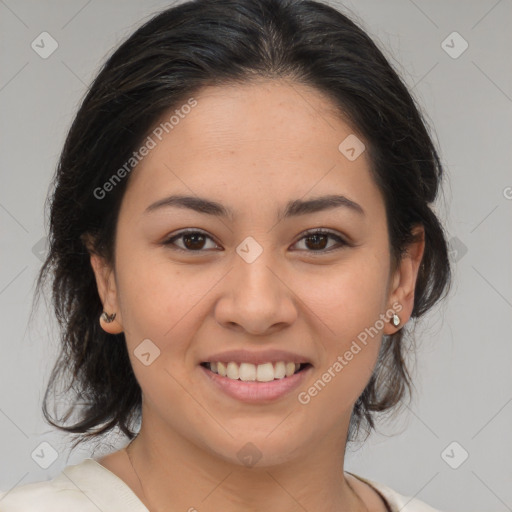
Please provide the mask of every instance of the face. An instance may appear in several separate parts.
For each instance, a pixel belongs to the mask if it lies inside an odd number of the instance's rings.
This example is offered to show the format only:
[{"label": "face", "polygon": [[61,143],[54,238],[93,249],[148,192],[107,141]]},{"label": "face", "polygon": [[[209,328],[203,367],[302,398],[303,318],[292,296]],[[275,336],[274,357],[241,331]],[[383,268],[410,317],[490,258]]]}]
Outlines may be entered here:
[{"label": "face", "polygon": [[[109,332],[124,332],[134,372],[143,392],[143,427],[153,424],[226,460],[242,465],[240,450],[256,450],[262,464],[277,464],[326,443],[343,442],[353,406],[374,370],[382,336],[398,330],[389,323],[390,311],[398,313],[404,324],[411,312],[417,268],[423,251],[421,245],[392,273],[384,199],[371,177],[365,150],[356,158],[340,144],[355,131],[333,111],[333,105],[317,91],[301,85],[273,81],[226,87],[207,87],[194,97],[197,102],[161,140],[153,135],[156,144],[132,172],[120,210],[115,245],[116,255],[113,267],[103,266],[100,257],[91,257],[105,311],[117,313],[115,323],[102,325]],[[202,362],[244,363],[239,371],[248,379],[253,369],[265,382],[238,381],[210,372]],[[296,375],[279,378],[277,361],[307,363]],[[171,196],[191,196],[189,201],[164,201]],[[199,199],[217,203],[217,207],[201,205]],[[239,365],[230,365],[227,370],[235,373]],[[331,201],[309,201],[331,196]],[[228,351],[241,351],[226,355],[216,355]],[[278,372],[269,378],[269,368]]]}]

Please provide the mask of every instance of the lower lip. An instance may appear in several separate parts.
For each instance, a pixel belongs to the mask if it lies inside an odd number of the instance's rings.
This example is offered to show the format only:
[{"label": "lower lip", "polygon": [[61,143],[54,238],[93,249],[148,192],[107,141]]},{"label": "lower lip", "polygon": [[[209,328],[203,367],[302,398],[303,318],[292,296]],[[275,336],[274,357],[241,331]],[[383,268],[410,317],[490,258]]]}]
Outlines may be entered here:
[{"label": "lower lip", "polygon": [[291,392],[299,386],[307,376],[312,367],[310,366],[291,376],[267,382],[245,381],[231,379],[227,377],[223,377],[200,365],[201,369],[210,380],[222,391],[231,397],[247,403],[259,403],[272,401],[280,398]]}]

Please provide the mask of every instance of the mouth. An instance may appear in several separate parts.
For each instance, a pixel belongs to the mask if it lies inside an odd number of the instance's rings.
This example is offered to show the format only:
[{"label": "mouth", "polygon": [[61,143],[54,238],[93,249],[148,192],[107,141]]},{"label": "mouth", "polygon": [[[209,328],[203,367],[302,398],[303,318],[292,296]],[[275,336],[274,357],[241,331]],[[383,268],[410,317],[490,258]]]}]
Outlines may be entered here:
[{"label": "mouth", "polygon": [[221,361],[212,361],[210,362],[203,362],[199,364],[211,372],[220,376],[231,380],[247,382],[273,382],[271,381],[286,379],[306,370],[312,366],[311,364],[306,362],[302,363],[289,362],[285,361],[269,362],[259,364],[255,364],[244,362],[239,363],[234,361],[225,362]]},{"label": "mouth", "polygon": [[313,369],[313,365],[306,362],[302,363],[279,361],[272,361],[256,364],[244,362],[238,363],[234,361],[212,361],[210,362],[203,362],[198,365],[207,382],[212,388],[233,399],[250,404],[268,404],[290,396],[293,391],[307,382]]}]

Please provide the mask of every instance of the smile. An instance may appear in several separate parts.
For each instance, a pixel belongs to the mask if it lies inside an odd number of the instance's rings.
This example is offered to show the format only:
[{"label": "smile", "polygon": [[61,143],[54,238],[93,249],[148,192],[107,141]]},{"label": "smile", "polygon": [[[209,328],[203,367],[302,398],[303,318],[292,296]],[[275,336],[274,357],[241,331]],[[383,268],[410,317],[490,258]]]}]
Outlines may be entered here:
[{"label": "smile", "polygon": [[313,367],[310,363],[278,362],[269,362],[256,365],[251,363],[238,363],[232,361],[228,362],[204,362],[199,365],[204,373],[214,385],[214,389],[218,389],[229,396],[243,402],[252,403],[268,402],[284,396],[300,385]]},{"label": "smile", "polygon": [[234,380],[240,380],[246,382],[268,382],[279,379],[290,377],[296,373],[303,370],[311,364],[303,363],[286,362],[282,361],[274,363],[270,362],[256,365],[251,363],[239,363],[232,361],[227,363],[221,362],[206,362],[201,364],[218,375]]}]

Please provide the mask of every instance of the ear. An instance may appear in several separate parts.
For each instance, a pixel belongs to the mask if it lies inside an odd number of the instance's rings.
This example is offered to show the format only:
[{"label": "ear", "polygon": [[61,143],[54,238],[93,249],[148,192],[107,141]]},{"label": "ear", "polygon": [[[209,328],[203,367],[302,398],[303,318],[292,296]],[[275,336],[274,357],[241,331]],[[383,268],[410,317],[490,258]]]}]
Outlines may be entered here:
[{"label": "ear", "polygon": [[116,313],[115,319],[109,324],[100,316],[99,320],[100,324],[104,331],[111,334],[118,334],[123,332],[123,328],[121,314],[119,306],[118,294],[114,270],[95,250],[92,237],[88,234],[85,234],[81,237],[90,255],[90,261],[95,277],[99,296],[103,305],[103,310],[108,314]]},{"label": "ear", "polygon": [[[394,309],[400,318],[400,325],[396,327],[388,321],[385,325],[384,334],[389,335],[393,334],[403,326],[409,319],[413,310],[416,282],[419,269],[424,252],[425,244],[425,239],[424,226],[418,225],[413,228],[412,232],[418,239],[407,246],[406,251],[392,277],[388,301],[390,309]],[[402,306],[400,308],[390,308],[393,304]]]}]

